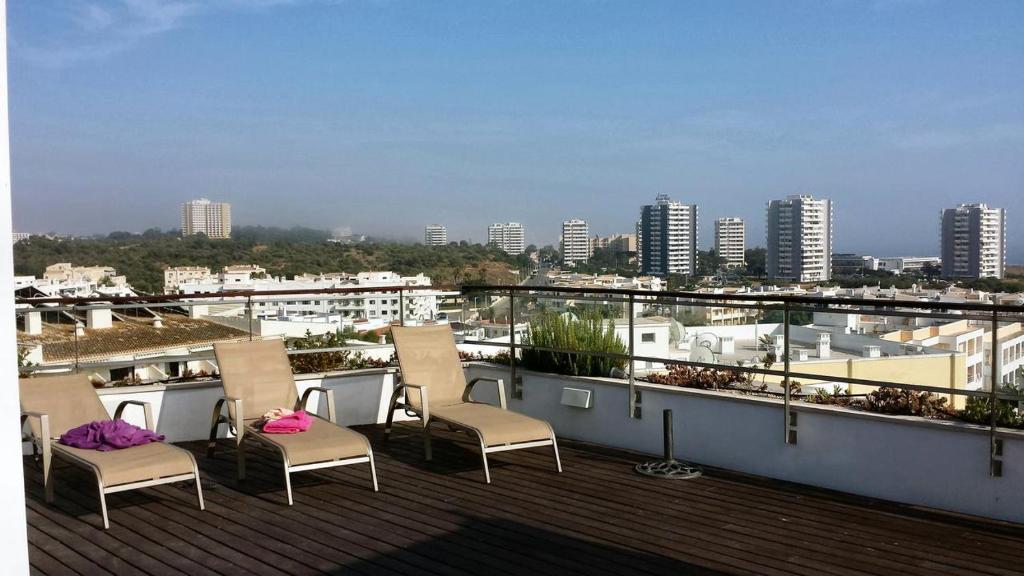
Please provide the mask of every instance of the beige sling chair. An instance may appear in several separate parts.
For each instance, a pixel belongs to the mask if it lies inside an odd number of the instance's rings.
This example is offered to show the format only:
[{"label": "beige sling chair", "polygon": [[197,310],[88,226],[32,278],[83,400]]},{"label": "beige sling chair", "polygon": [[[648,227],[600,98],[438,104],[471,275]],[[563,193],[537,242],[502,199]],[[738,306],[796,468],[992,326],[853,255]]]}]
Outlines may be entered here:
[{"label": "beige sling chair", "polygon": [[[104,530],[109,528],[105,494],[188,480],[194,480],[199,509],[204,509],[202,490],[195,458],[189,451],[161,442],[157,442],[109,451],[76,448],[60,444],[57,440],[63,433],[73,428],[96,421],[107,421],[111,419],[88,378],[82,374],[20,378],[19,383],[23,427],[26,419],[29,421],[33,444],[41,449],[45,499],[48,504],[54,500],[54,472],[52,464],[54,455],[92,471],[97,481]],[[141,406],[144,411],[146,428],[153,430],[152,412],[149,403],[131,400],[120,403],[114,414],[114,419],[120,418],[123,410],[129,404]]]},{"label": "beige sling chair", "polygon": [[[373,491],[378,489],[372,450],[366,437],[336,423],[333,390],[317,387],[307,389],[300,401],[283,340],[271,340],[215,344],[214,348],[225,396],[217,401],[212,416],[208,455],[214,455],[218,425],[225,422],[235,434],[239,480],[245,479],[245,438],[251,438],[280,452],[284,466],[284,475],[288,504],[293,505],[290,473],[360,463],[369,463]],[[315,390],[327,398],[327,420],[311,413],[313,424],[307,431],[294,434],[266,434],[253,424],[265,413],[276,408],[305,409],[309,396]],[[221,415],[225,401],[228,406],[228,420]]]},{"label": "beige sling chair", "polygon": [[[490,483],[487,453],[544,446],[552,446],[557,471],[562,472],[555,435],[549,423],[508,410],[502,380],[477,377],[467,384],[453,335],[448,325],[430,325],[417,327],[392,326],[391,331],[401,370],[401,382],[392,395],[385,433],[390,434],[394,410],[400,407],[419,416],[424,430],[424,445],[426,460],[432,459],[430,424],[435,421],[468,431],[476,436],[480,446],[485,480]],[[474,385],[483,380],[496,382],[500,407],[472,401],[471,394]],[[400,402],[399,397],[404,392],[406,401]]]}]

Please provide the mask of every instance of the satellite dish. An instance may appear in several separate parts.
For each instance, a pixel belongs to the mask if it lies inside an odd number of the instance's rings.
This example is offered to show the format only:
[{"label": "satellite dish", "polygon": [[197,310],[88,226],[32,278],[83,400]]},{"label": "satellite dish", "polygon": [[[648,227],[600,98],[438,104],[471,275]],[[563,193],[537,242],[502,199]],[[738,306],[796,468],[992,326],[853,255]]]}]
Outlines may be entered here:
[{"label": "satellite dish", "polygon": [[689,356],[689,361],[707,364],[714,364],[718,362],[715,354],[707,342],[701,342],[693,346]]},{"label": "satellite dish", "polygon": [[701,347],[706,347],[712,350],[719,344],[720,340],[719,336],[717,334],[710,332],[702,332],[697,335],[695,339],[696,346]]}]

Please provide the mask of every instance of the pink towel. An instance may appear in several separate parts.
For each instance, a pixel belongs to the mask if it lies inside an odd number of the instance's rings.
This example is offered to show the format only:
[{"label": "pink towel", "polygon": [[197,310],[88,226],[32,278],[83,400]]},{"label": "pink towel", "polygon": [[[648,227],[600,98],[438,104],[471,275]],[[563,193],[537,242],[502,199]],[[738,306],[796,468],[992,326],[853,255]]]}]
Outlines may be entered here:
[{"label": "pink towel", "polygon": [[303,432],[309,429],[312,423],[310,416],[304,410],[299,410],[290,415],[282,416],[281,418],[267,422],[263,427],[262,432],[270,434],[294,434],[299,432]]}]

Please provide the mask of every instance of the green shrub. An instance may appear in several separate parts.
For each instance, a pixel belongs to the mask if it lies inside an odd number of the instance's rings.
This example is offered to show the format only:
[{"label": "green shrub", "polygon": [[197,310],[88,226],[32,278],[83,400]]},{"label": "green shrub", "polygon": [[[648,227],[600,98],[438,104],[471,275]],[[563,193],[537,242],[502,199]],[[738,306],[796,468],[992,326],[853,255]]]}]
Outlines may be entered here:
[{"label": "green shrub", "polygon": [[[628,352],[622,341],[615,335],[613,322],[604,322],[599,313],[588,311],[578,318],[546,312],[542,312],[531,320],[529,330],[522,345],[624,355]],[[583,353],[561,353],[524,349],[522,351],[522,364],[526,369],[560,374],[584,376],[609,376],[613,368],[623,369],[626,365],[626,359],[601,357]]]},{"label": "green shrub", "polygon": [[[964,409],[957,414],[959,418],[968,422],[985,425],[990,425],[991,421],[990,402],[988,398],[972,397],[967,398]],[[1018,402],[1001,399],[996,404],[997,409],[996,418],[998,426],[1018,428],[1024,427],[1024,416],[1018,408]],[[1001,392],[1021,395],[1022,391],[1016,387],[1003,385]]]}]

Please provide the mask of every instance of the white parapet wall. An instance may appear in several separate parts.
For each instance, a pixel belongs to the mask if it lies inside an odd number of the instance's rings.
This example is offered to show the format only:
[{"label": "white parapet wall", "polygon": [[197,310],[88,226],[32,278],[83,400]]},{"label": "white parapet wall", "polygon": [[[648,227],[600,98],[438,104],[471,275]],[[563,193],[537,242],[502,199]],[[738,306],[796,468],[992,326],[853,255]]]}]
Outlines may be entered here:
[{"label": "white parapet wall", "polygon": [[[98,393],[109,413],[113,414],[119,404],[125,400],[139,400],[151,403],[156,431],[166,436],[167,441],[174,442],[202,440],[208,438],[213,408],[218,398],[224,395],[219,379],[199,382],[167,385],[117,387],[100,389]],[[394,369],[367,369],[323,374],[296,375],[296,381],[300,397],[309,387],[323,387],[333,390],[339,423],[351,426],[384,422],[395,378]],[[122,416],[127,422],[144,427],[144,413],[140,407],[129,405]],[[321,401],[321,394],[314,392],[310,397],[309,410],[326,416],[326,403]],[[226,427],[221,425],[218,436],[225,437],[227,433]],[[406,418],[395,416],[398,421]]]},{"label": "white parapet wall", "polygon": [[[642,384],[642,419],[628,417],[628,388],[624,381],[599,378],[579,378],[520,371],[523,381],[523,400],[511,400],[508,368],[476,364],[468,366],[468,377],[503,377],[511,409],[551,422],[558,436],[653,454],[662,453],[662,410],[671,408],[674,418],[676,457],[707,465],[902,503],[1024,523],[1024,434],[1003,431],[1003,476],[989,477],[989,429],[959,422],[883,415],[796,402],[798,443],[784,443],[783,403],[774,399],[656,385]],[[593,408],[585,409],[562,406],[559,400],[564,386],[593,390]],[[479,386],[478,400],[494,401],[490,387]]]},{"label": "white parapet wall", "polygon": [[[559,436],[656,455],[662,451],[662,411],[669,408],[674,413],[676,457],[707,465],[897,502],[1024,523],[1024,433],[1003,431],[1003,477],[989,477],[989,436],[987,428],[958,422],[883,415],[796,402],[798,443],[784,443],[782,401],[773,399],[640,383],[642,419],[628,418],[628,386],[621,380],[570,377],[522,371],[523,399],[512,399],[508,368],[475,362],[467,366],[467,377],[503,378],[510,409],[550,421]],[[100,398],[111,414],[120,402],[131,399],[151,402],[157,431],[174,443],[207,439],[213,405],[223,393],[219,380],[183,384],[99,389]],[[333,389],[341,425],[384,423],[397,374],[390,368],[296,376],[300,394],[312,385]],[[565,386],[592,391],[592,408],[563,407],[560,401]],[[474,391],[475,400],[496,402],[495,387],[481,384]],[[123,418],[138,425],[144,425],[142,409],[129,405]],[[325,415],[318,393],[312,394],[310,409]],[[409,419],[399,410],[396,421]],[[224,437],[228,431],[221,425],[218,436]]]}]

